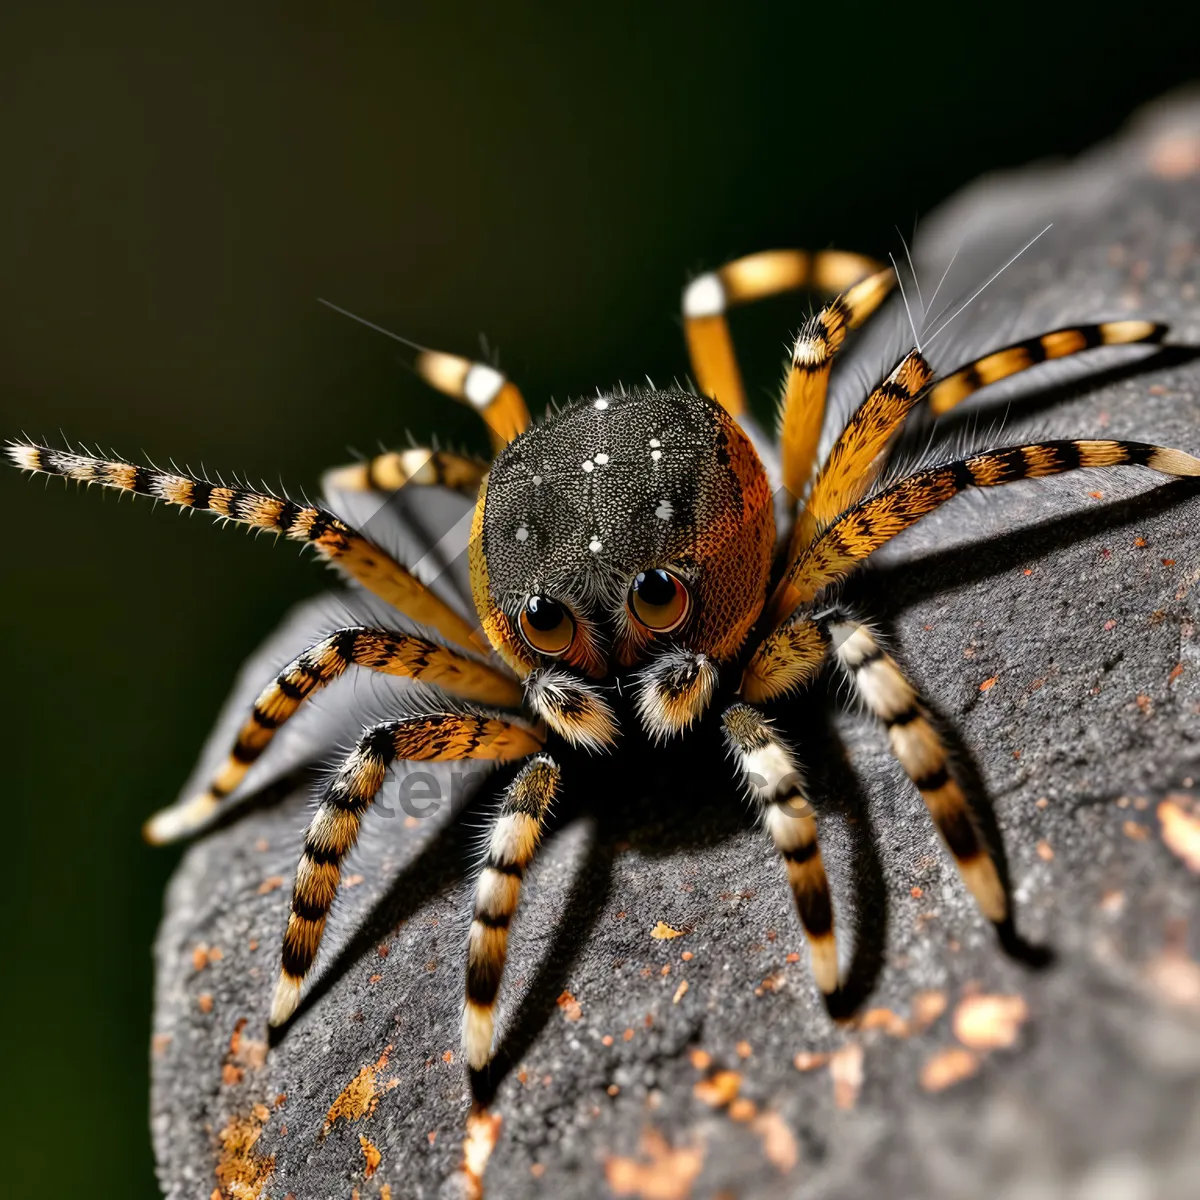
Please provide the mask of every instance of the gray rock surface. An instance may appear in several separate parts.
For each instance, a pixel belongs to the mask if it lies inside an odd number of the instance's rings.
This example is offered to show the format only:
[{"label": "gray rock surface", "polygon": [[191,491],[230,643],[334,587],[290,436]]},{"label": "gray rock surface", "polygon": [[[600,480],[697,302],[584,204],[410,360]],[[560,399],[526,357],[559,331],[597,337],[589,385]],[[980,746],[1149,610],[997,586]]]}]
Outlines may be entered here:
[{"label": "gray rock surface", "polygon": [[[267,1049],[265,1021],[311,782],[283,772],[345,745],[357,721],[398,703],[389,680],[341,680],[249,781],[260,800],[191,848],[172,883],[159,943],[151,1118],[161,1181],[168,1197],[281,1197],[598,1196],[1184,1197],[1197,1195],[1200,1161],[1200,651],[1200,490],[1135,470],[1027,483],[956,501],[900,538],[847,595],[883,623],[897,652],[954,734],[960,762],[999,829],[1015,903],[1016,930],[1003,946],[966,896],[922,806],[869,721],[839,709],[836,685],[778,714],[811,763],[855,1019],[835,1023],[812,983],[782,869],[729,779],[710,723],[690,745],[645,757],[632,748],[599,767],[562,756],[572,793],[529,878],[511,945],[500,1053],[490,1077],[470,1083],[459,1058],[458,1025],[470,878],[487,795],[467,814],[405,819],[393,780],[354,865],[319,982],[287,1032]],[[916,252],[925,293],[960,248],[941,295],[967,295],[1043,225],[1055,226],[933,344],[938,367],[1071,320],[1146,315],[1171,322],[1175,347],[1200,346],[1200,104],[1176,101],[1078,162],[982,181],[929,219]],[[1200,449],[1200,363],[1181,349],[1046,365],[1003,392],[983,392],[949,429],[976,442],[1003,417],[1005,443],[1040,432],[1136,438]],[[307,605],[247,669],[205,757],[210,763],[265,673],[358,598]],[[902,307],[893,304],[853,350],[836,392],[843,411],[909,335]],[[655,938],[660,921],[681,936]]]}]

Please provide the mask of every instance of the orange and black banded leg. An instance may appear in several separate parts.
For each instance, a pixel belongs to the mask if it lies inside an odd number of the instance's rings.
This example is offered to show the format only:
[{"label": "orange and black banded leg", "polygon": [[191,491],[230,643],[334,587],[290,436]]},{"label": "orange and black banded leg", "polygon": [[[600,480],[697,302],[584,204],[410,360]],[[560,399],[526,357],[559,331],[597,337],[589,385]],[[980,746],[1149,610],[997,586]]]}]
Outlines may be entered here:
[{"label": "orange and black banded leg", "polygon": [[806,797],[803,780],[792,753],[767,718],[746,703],[734,703],[722,716],[726,743],[752,796],[759,804],[767,830],[784,859],[797,910],[809,942],[813,973],[819,989],[826,995],[835,994],[840,983],[832,901],[818,842],[815,815]]},{"label": "orange and black banded leg", "polygon": [[727,320],[728,309],[753,301],[800,288],[839,293],[881,270],[883,265],[865,256],[837,251],[811,253],[800,250],[771,250],[745,256],[692,280],[684,290],[682,301],[683,319],[692,372],[700,392],[717,400],[735,417],[745,410],[747,400]]},{"label": "orange and black banded leg", "polygon": [[846,621],[831,625],[835,656],[864,704],[886,727],[892,752],[918,790],[965,883],[988,919],[999,924],[1007,917],[1007,899],[997,871],[960,784],[952,773],[948,751],[930,720],[927,708],[894,659],[882,650],[871,630],[858,622]]},{"label": "orange and black banded leg", "polygon": [[438,713],[383,722],[366,730],[327,787],[306,832],[304,847],[296,872],[287,927],[283,938],[281,968],[269,1021],[277,1027],[290,1017],[299,1003],[301,987],[316,958],[340,879],[343,862],[356,843],[362,819],[382,786],[393,761],[459,761],[469,759],[514,761],[541,749],[541,738],[527,726],[508,719],[481,713]]},{"label": "orange and black banded leg", "polygon": [[546,816],[560,789],[561,771],[548,755],[538,754],[524,767],[504,792],[499,813],[489,835],[487,856],[476,885],[473,915],[469,936],[465,1004],[463,1018],[463,1046],[469,1066],[476,1071],[485,1067],[492,1058],[495,1008],[507,954],[508,932],[518,904],[522,879],[539,843]]},{"label": "orange and black banded leg", "polygon": [[144,826],[145,839],[157,845],[190,834],[212,817],[223,800],[234,792],[254,762],[264,753],[279,728],[294,715],[306,699],[354,666],[435,685],[452,696],[481,703],[516,708],[522,700],[521,684],[480,661],[468,658],[425,638],[357,625],[336,631],[299,654],[260,693],[238,735],[228,759],[203,793],[156,813]]},{"label": "orange and black banded leg", "polygon": [[1121,320],[1111,322],[1067,327],[1025,339],[979,358],[936,381],[927,394],[930,410],[937,416],[945,414],[980,389],[1026,370],[1042,362],[1064,358],[1096,347],[1135,344],[1157,344],[1167,332],[1167,326],[1144,320]]},{"label": "orange and black banded leg", "polygon": [[834,359],[844,342],[848,330],[857,328],[874,312],[895,283],[895,272],[889,268],[869,276],[835,299],[808,322],[796,340],[780,406],[779,431],[783,483],[794,503],[801,497],[811,478],[816,461],[819,440],[825,413],[829,379]]},{"label": "orange and black banded leg", "polygon": [[912,351],[871,393],[853,415],[833,446],[794,525],[789,548],[789,563],[811,544],[818,531],[866,494],[885,462],[887,448],[898,433],[933,375],[932,369],[918,351]]},{"label": "orange and black banded leg", "polygon": [[829,633],[824,622],[802,616],[770,632],[756,648],[744,670],[739,690],[743,698],[753,704],[766,703],[803,689],[813,682],[823,669],[830,643]]},{"label": "orange and black banded leg", "polygon": [[318,507],[234,486],[216,485],[193,476],[82,455],[25,442],[9,442],[5,449],[11,461],[20,468],[144,495],[184,508],[209,512],[225,519],[272,532],[309,546],[359,584],[417,622],[429,626],[457,644],[474,650],[473,627],[391,556],[334,515]]},{"label": "orange and black banded leg", "polygon": [[497,452],[527,428],[531,420],[527,406],[519,388],[500,371],[489,365],[439,351],[425,350],[418,354],[415,365],[417,372],[430,386],[476,410],[488,427],[493,449]]},{"label": "orange and black banded leg", "polygon": [[781,624],[802,604],[811,601],[819,591],[842,580],[875,550],[959,493],[967,489],[997,486],[1025,479],[1056,475],[1086,467],[1145,466],[1168,476],[1200,477],[1200,460],[1185,452],[1142,442],[1111,440],[1058,440],[990,450],[919,471],[846,510],[786,571],[769,603],[769,619]]},{"label": "orange and black banded leg", "polygon": [[386,452],[361,462],[334,469],[326,473],[322,482],[329,488],[349,491],[390,493],[408,485],[445,487],[474,499],[487,469],[486,464],[473,457],[425,447],[416,447],[405,450]]}]

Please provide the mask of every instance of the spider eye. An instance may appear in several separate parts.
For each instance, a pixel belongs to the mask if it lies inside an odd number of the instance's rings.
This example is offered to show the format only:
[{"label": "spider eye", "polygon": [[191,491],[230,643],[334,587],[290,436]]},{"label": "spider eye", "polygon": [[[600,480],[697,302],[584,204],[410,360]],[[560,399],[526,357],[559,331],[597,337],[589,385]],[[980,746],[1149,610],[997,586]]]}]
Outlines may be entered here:
[{"label": "spider eye", "polygon": [[520,631],[527,642],[535,651],[552,656],[560,656],[569,649],[575,637],[575,623],[567,609],[560,602],[545,596],[533,595],[528,597],[519,616]]},{"label": "spider eye", "polygon": [[656,633],[670,632],[682,624],[690,609],[690,595],[686,586],[676,575],[664,569],[658,568],[637,574],[631,586],[630,595],[630,607],[634,615],[641,624]]}]

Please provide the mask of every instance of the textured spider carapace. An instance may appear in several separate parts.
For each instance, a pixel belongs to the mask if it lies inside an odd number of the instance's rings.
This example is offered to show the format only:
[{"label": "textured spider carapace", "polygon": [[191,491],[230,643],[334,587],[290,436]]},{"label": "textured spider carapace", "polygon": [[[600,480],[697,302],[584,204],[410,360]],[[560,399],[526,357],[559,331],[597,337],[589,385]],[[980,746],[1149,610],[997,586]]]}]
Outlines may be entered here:
[{"label": "textured spider carapace", "polygon": [[[988,919],[1005,922],[1008,903],[996,867],[922,699],[869,627],[838,607],[830,591],[881,545],[960,492],[1083,468],[1138,464],[1169,475],[1200,476],[1200,458],[1151,444],[1113,440],[1057,440],[982,450],[881,482],[898,434],[918,404],[940,415],[984,385],[1094,346],[1156,341],[1163,327],[1139,319],[1064,328],[1008,346],[938,379],[919,351],[913,351],[865,398],[820,463],[817,454],[831,368],[846,335],[879,308],[895,281],[894,272],[856,254],[777,251],[748,256],[694,280],[685,291],[682,313],[697,390],[624,389],[575,402],[533,426],[519,390],[493,367],[430,351],[418,356],[424,379],[483,413],[497,453],[489,466],[445,451],[407,450],[329,473],[329,509],[188,476],[19,441],[6,448],[16,466],[151,496],[308,543],[357,585],[396,610],[377,627],[357,623],[322,637],[267,682],[209,788],[154,816],[145,832],[155,842],[198,830],[227,801],[282,726],[315,693],[353,667],[421,681],[416,701],[401,717],[371,724],[325,785],[297,868],[270,1021],[287,1022],[316,959],[346,859],[393,761],[474,759],[521,763],[503,793],[477,883],[468,944],[463,1036],[468,1063],[481,1069],[493,1055],[494,1013],[522,879],[564,780],[549,750],[556,738],[598,753],[621,753],[612,684],[631,692],[640,733],[653,741],[687,736],[718,694],[728,697],[721,719],[730,754],[785,864],[820,989],[829,997],[839,989],[839,970],[830,893],[801,771],[787,742],[761,707],[810,685],[830,660],[842,670],[865,707],[885,725],[893,754],[916,786],[971,892]],[[348,496],[391,493],[402,487],[451,489],[474,499],[468,558],[475,613],[456,606],[378,543],[337,515]],[[806,324],[795,343],[779,410],[777,443],[765,439],[748,414],[725,313],[734,305],[803,286],[839,295]]]}]

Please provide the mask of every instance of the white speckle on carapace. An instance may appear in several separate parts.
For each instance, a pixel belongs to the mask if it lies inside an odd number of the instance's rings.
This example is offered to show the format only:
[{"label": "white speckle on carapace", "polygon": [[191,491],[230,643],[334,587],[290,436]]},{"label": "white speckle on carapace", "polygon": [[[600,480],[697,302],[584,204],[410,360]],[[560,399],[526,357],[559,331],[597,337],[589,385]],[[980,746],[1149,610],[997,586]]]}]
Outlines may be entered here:
[{"label": "white speckle on carapace", "polygon": [[609,461],[609,456],[606,452],[595,453],[594,460],[597,465],[607,465]]},{"label": "white speckle on carapace", "polygon": [[652,437],[649,442],[650,448],[657,448],[661,446],[661,441],[656,437]]},{"label": "white speckle on carapace", "polygon": [[529,536],[529,530],[525,525],[521,525],[516,530],[514,536],[518,542],[523,542],[527,540]]},{"label": "white speckle on carapace", "polygon": [[590,473],[593,471],[595,463],[590,459],[583,462],[582,467],[585,473]]},{"label": "white speckle on carapace", "polygon": [[532,478],[532,482],[536,487],[542,483],[543,479],[541,475],[537,475],[535,474]]},{"label": "white speckle on carapace", "polygon": [[671,502],[667,499],[662,499],[655,511],[655,516],[661,520],[668,520],[673,516],[674,510]]},{"label": "white speckle on carapace", "polygon": [[593,406],[596,411],[605,411],[609,406],[609,401],[604,398],[600,398],[595,401]]},{"label": "white speckle on carapace", "polygon": [[659,449],[655,449],[651,451],[651,457],[654,462],[658,462],[662,457],[662,451]]},{"label": "white speckle on carapace", "polygon": [[597,537],[593,537],[589,543],[588,548],[592,553],[598,553],[602,551],[603,547],[602,542]]}]

